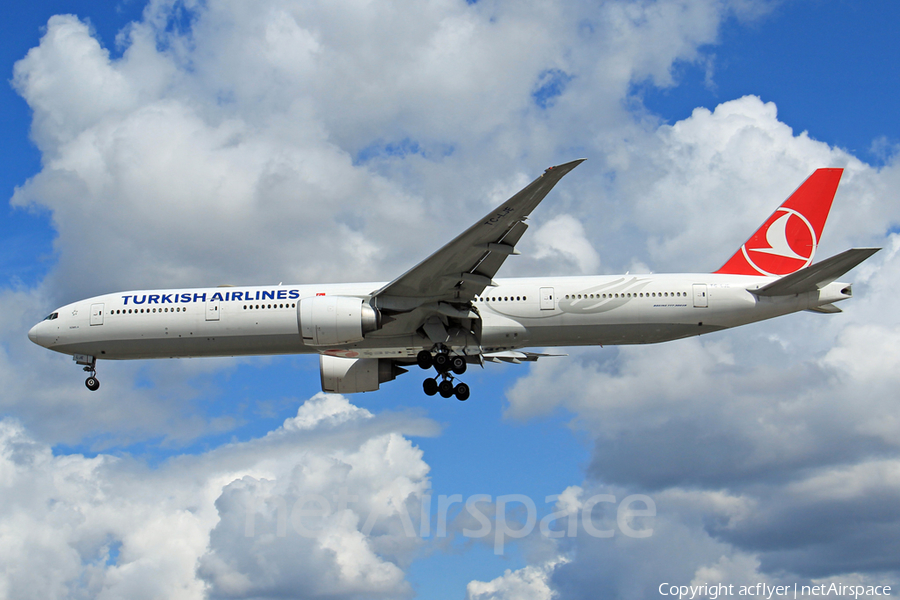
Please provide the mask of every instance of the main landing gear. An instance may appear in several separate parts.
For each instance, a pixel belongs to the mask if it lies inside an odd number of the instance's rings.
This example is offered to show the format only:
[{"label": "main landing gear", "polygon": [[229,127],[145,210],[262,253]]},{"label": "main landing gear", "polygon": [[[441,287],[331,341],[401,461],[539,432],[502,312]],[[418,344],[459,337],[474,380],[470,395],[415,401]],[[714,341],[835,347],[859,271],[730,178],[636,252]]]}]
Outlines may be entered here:
[{"label": "main landing gear", "polygon": [[76,355],[74,359],[78,365],[84,365],[83,371],[90,373],[89,377],[85,381],[86,387],[91,391],[95,391],[99,389],[100,383],[96,376],[96,358],[92,356]]},{"label": "main landing gear", "polygon": [[[461,376],[466,370],[467,365],[465,357],[460,355],[450,355],[446,349],[441,348],[434,354],[424,349],[417,354],[417,364],[423,369],[435,368],[438,374],[436,377],[427,379],[423,382],[423,389],[426,395],[431,396],[438,394],[445,398],[449,398],[454,395],[461,401],[468,400],[470,393],[469,385],[459,381],[454,387],[454,378],[450,372]],[[440,376],[441,381],[437,382]]]}]

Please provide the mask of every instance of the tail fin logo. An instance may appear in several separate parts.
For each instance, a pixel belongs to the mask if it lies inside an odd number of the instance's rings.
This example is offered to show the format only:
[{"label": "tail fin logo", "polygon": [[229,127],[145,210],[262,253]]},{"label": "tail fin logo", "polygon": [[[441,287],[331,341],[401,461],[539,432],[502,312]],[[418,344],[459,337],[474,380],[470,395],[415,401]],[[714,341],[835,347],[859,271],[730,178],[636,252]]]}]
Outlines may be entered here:
[{"label": "tail fin logo", "polygon": [[754,234],[716,273],[742,275],[779,277],[792,273],[811,265],[829,213],[843,170],[839,168],[822,168],[815,171],[764,223]]},{"label": "tail fin logo", "polygon": [[809,266],[813,260],[818,243],[814,227],[804,215],[793,209],[782,206],[774,213],[753,238],[742,246],[742,252],[749,265],[761,274],[768,276],[781,276]]}]

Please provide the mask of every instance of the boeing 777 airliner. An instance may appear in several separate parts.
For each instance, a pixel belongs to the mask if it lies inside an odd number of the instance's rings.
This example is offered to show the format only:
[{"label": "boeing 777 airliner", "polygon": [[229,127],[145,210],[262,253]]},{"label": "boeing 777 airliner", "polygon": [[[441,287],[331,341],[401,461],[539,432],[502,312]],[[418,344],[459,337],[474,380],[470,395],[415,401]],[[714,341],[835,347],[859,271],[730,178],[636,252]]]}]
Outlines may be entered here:
[{"label": "boeing 777 airliner", "polygon": [[854,248],[813,265],[813,260],[843,169],[820,169],[814,172],[717,272],[696,274],[646,274],[562,277],[494,278],[526,230],[526,219],[562,177],[581,163],[582,159],[547,169],[544,174],[419,264],[391,282],[133,291],[97,296],[59,308],[28,332],[32,342],[70,356],[90,374],[85,386],[98,390],[97,360],[311,353],[319,354],[322,390],[344,393],[373,391],[414,365],[437,373],[423,382],[424,393],[467,400],[471,391],[459,378],[470,364],[533,361],[544,355],[525,348],[655,343],[713,332],[803,310],[830,313],[841,312],[833,303],[851,297],[851,286],[835,280],[876,252],[879,248]]}]

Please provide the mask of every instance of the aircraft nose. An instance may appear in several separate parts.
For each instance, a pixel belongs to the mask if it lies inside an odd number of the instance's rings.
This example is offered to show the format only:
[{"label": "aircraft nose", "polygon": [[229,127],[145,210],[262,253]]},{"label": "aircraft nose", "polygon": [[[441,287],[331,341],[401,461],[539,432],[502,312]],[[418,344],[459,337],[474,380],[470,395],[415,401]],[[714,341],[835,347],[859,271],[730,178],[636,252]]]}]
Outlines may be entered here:
[{"label": "aircraft nose", "polygon": [[34,343],[43,347],[48,347],[51,341],[51,336],[47,329],[45,322],[40,322],[32,327],[29,331],[28,334],[29,339]]}]

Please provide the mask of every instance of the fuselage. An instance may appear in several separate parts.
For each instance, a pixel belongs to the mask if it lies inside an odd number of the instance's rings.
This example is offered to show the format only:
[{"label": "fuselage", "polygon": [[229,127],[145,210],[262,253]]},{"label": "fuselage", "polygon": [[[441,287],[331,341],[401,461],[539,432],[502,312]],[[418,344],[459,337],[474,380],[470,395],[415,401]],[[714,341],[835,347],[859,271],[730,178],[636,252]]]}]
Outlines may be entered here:
[{"label": "fuselage", "polygon": [[[850,297],[849,285],[835,282],[813,292],[788,296],[758,297],[752,292],[777,278],[717,274],[628,274],[624,275],[498,279],[472,302],[481,322],[480,339],[467,334],[447,344],[466,353],[484,353],[533,347],[656,343],[712,332],[803,310],[814,309]],[[363,358],[409,358],[433,344],[421,331],[393,335],[389,324],[366,335],[360,342],[329,347],[305,345],[301,336],[297,307],[304,298],[333,295],[366,298],[385,284],[374,282],[353,284],[293,285],[131,291],[98,296],[61,307],[28,333],[33,342],[62,353],[115,360],[128,359],[314,353]]]}]

